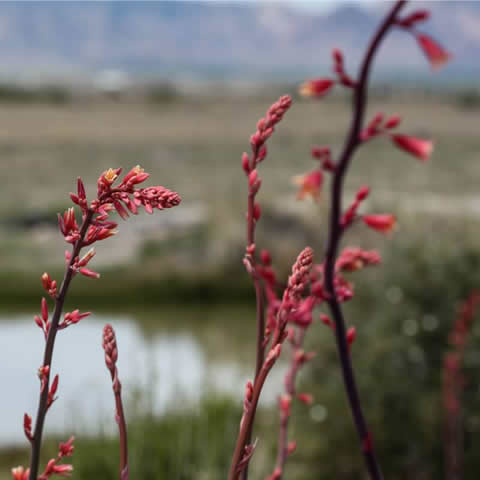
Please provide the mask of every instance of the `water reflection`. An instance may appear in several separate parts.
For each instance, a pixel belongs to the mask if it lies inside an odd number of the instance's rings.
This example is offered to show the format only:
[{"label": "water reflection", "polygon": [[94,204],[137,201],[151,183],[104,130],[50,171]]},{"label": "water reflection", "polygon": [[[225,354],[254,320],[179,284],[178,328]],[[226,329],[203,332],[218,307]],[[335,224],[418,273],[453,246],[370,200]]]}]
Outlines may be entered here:
[{"label": "water reflection", "polygon": [[[201,312],[203,323],[179,322],[147,322],[140,317],[96,315],[84,320],[80,324],[60,332],[57,340],[52,371],[60,375],[59,398],[50,411],[47,420],[47,433],[94,433],[100,431],[111,431],[115,426],[112,420],[113,400],[108,373],[104,365],[101,335],[103,325],[108,322],[115,325],[120,352],[118,365],[127,401],[131,404],[133,398],[137,398],[139,408],[150,409],[159,414],[172,405],[181,407],[193,404],[204,394],[211,391],[233,393],[241,401],[246,379],[250,377],[253,364],[250,334],[253,330],[234,322],[228,326],[212,320],[211,316]],[[39,382],[36,373],[43,351],[43,338],[40,330],[33,325],[33,315],[4,315],[0,322],[0,383],[9,387],[0,398],[0,410],[1,414],[0,445],[23,443],[22,422],[24,412],[35,414],[38,396]],[[274,369],[272,377],[266,386],[264,402],[272,402],[281,387],[284,368]],[[253,320],[249,312],[244,312]],[[180,317],[177,310],[175,318]]]}]

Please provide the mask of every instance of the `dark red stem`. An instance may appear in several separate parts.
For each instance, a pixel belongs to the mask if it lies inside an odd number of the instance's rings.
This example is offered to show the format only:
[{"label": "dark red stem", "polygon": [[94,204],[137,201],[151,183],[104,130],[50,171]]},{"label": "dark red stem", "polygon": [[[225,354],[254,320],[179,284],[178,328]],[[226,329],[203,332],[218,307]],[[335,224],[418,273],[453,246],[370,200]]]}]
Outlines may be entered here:
[{"label": "dark red stem", "polygon": [[[58,327],[68,289],[74,273],[71,267],[80,253],[86,233],[94,215],[94,211],[89,209],[83,221],[80,233],[80,237],[75,244],[72,253],[70,261],[66,269],[63,281],[59,292],[55,301],[55,308],[47,338],[44,352],[43,365],[51,367],[55,340]],[[49,376],[48,374],[45,386],[40,394],[33,439],[31,443],[31,456],[29,480],[37,480],[44,423],[48,407]]]},{"label": "dark red stem", "polygon": [[118,378],[118,371],[116,367],[111,372],[116,408],[116,419],[119,428],[120,448],[120,480],[128,480],[129,476],[128,457],[128,451],[127,430],[121,394],[121,384]]},{"label": "dark red stem", "polygon": [[398,0],[391,9],[378,29],[371,42],[361,65],[359,78],[354,89],[353,112],[353,118],[347,138],[335,169],[331,194],[331,206],[329,224],[329,233],[325,261],[325,286],[329,296],[328,303],[336,325],[335,333],[345,387],[358,434],[362,444],[362,450],[371,479],[381,480],[383,476],[378,462],[372,439],[361,405],[350,356],[346,335],[346,329],[344,317],[340,304],[336,298],[334,286],[335,263],[341,238],[343,232],[340,222],[342,210],[342,197],[344,178],[352,157],[360,143],[359,136],[364,120],[367,98],[368,79],[373,59],[385,35],[394,24],[398,13],[406,5],[406,0]]}]

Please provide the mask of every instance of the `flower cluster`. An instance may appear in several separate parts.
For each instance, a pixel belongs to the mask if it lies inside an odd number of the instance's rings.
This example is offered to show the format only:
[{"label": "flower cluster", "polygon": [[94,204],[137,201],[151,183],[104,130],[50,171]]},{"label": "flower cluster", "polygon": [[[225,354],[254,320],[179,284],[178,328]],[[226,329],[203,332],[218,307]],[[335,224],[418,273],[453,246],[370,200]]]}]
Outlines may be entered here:
[{"label": "flower cluster", "polygon": [[397,19],[396,25],[409,32],[414,36],[418,44],[433,68],[439,68],[451,59],[452,55],[447,51],[436,41],[429,35],[428,35],[417,30],[417,25],[428,20],[430,17],[430,12],[427,10],[417,10],[402,18]]},{"label": "flower cluster", "polygon": [[[59,449],[57,457],[53,458],[48,461],[44,471],[41,475],[38,476],[38,480],[48,480],[52,475],[56,475],[64,477],[70,477],[74,467],[70,464],[59,464],[66,457],[72,456],[74,449],[73,443],[74,439],[73,435],[67,442],[59,444]],[[13,480],[28,480],[30,473],[30,469],[25,469],[21,466],[11,469]]]},{"label": "flower cluster", "polygon": [[364,130],[360,131],[360,140],[364,142],[380,135],[387,135],[396,147],[425,162],[428,160],[433,151],[433,143],[432,141],[402,134],[389,133],[401,123],[401,117],[397,115],[385,119],[383,113],[377,113]]}]

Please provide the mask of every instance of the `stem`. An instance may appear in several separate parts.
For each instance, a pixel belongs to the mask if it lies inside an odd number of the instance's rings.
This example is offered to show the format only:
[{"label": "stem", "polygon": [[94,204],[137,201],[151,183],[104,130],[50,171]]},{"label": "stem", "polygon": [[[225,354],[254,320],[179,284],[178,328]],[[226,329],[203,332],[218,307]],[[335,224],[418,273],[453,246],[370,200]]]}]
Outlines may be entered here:
[{"label": "stem", "polygon": [[342,228],[340,224],[340,217],[342,210],[342,196],[344,177],[354,153],[360,144],[359,135],[363,124],[367,100],[367,91],[368,79],[373,59],[381,43],[389,29],[394,25],[397,14],[406,5],[406,0],[398,0],[396,2],[379,27],[370,44],[361,66],[359,78],[354,91],[353,112],[353,117],[349,133],[335,170],[331,194],[331,206],[329,224],[329,234],[327,244],[325,263],[325,286],[329,297],[328,302],[336,326],[335,331],[337,347],[339,354],[344,382],[348,398],[359,437],[362,443],[362,448],[366,464],[371,478],[375,480],[379,480],[383,478],[377,459],[370,433],[362,409],[346,338],[346,328],[343,313],[335,294],[334,283],[334,270],[338,249],[342,234]]},{"label": "stem", "polygon": [[[55,340],[58,328],[60,317],[62,313],[66,295],[73,276],[72,266],[82,247],[83,241],[93,217],[94,211],[89,209],[83,221],[80,233],[80,237],[75,244],[73,249],[71,258],[66,270],[60,291],[55,300],[55,308],[52,319],[46,342],[43,361],[43,366],[51,366]],[[31,450],[31,456],[29,480],[37,480],[39,464],[43,429],[46,415],[48,409],[47,405],[51,368],[48,377],[47,375],[46,383],[40,395]]]},{"label": "stem", "polygon": [[129,476],[128,460],[127,433],[126,424],[121,394],[121,384],[118,378],[118,372],[116,366],[115,369],[112,373],[113,389],[115,398],[116,410],[116,419],[119,427],[120,447],[120,480],[128,480]]},{"label": "stem", "polygon": [[[298,338],[294,346],[291,357],[291,366],[285,377],[285,390],[288,395],[290,395],[293,401],[296,391],[296,378],[301,366],[296,360],[296,352],[301,348],[302,348],[306,332],[306,329],[302,328],[299,331]],[[290,416],[285,416],[281,418],[278,442],[278,449],[276,462],[275,466],[280,473],[278,479],[278,480],[282,480],[283,472],[288,456],[288,429]]]},{"label": "stem", "polygon": [[[262,367],[264,360],[264,356],[265,350],[264,343],[265,321],[263,289],[260,279],[256,273],[253,278],[256,300],[256,323],[257,327],[256,348],[256,362],[254,379],[256,380]],[[247,222],[247,246],[255,243],[255,225],[254,214],[255,194],[249,192],[248,199]],[[254,410],[253,415],[252,423],[247,433],[245,444],[251,443],[253,422],[255,414]],[[242,480],[248,480],[248,463],[242,473]],[[255,269],[255,259],[252,255],[252,265]],[[256,163],[256,150],[253,154],[253,159]]]},{"label": "stem", "polygon": [[258,374],[255,382],[253,386],[252,398],[250,407],[247,411],[242,421],[235,448],[228,476],[228,480],[235,480],[238,478],[237,467],[242,458],[249,431],[251,430],[260,395],[264,384],[269,372],[273,366],[274,362],[265,361],[263,364]]},{"label": "stem", "polygon": [[[256,310],[257,330],[256,353],[256,359],[255,378],[258,376],[264,360],[264,345],[263,345],[265,326],[264,311],[263,290],[259,276],[254,274],[253,278],[256,297]],[[255,243],[255,230],[254,207],[255,195],[249,192],[248,199],[247,226],[247,246]],[[252,265],[255,269],[255,259],[252,257]]]}]

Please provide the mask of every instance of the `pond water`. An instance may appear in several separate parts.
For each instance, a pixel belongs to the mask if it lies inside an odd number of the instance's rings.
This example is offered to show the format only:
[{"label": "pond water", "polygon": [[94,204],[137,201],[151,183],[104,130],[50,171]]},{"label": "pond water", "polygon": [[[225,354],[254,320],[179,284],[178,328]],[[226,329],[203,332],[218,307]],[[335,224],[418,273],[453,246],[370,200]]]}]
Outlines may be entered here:
[{"label": "pond water", "polygon": [[[119,348],[118,366],[126,402],[131,406],[135,402],[135,408],[152,410],[159,415],[170,407],[194,405],[206,393],[225,393],[235,395],[241,405],[245,382],[250,378],[254,365],[254,317],[249,309],[228,308],[211,310],[189,308],[187,312],[179,308],[168,311],[130,315],[94,315],[58,333],[51,372],[60,374],[58,398],[47,415],[46,433],[73,434],[113,431],[113,398],[109,374],[105,366],[101,340],[102,328],[106,322],[115,326]],[[36,373],[42,359],[44,342],[42,333],[33,322],[33,315],[1,314],[0,319],[0,383],[3,387],[0,399],[0,446],[24,444],[22,421],[25,411],[35,418],[39,390],[39,380]],[[280,365],[273,372],[265,388],[264,402],[273,403],[281,388],[285,367]]]}]

